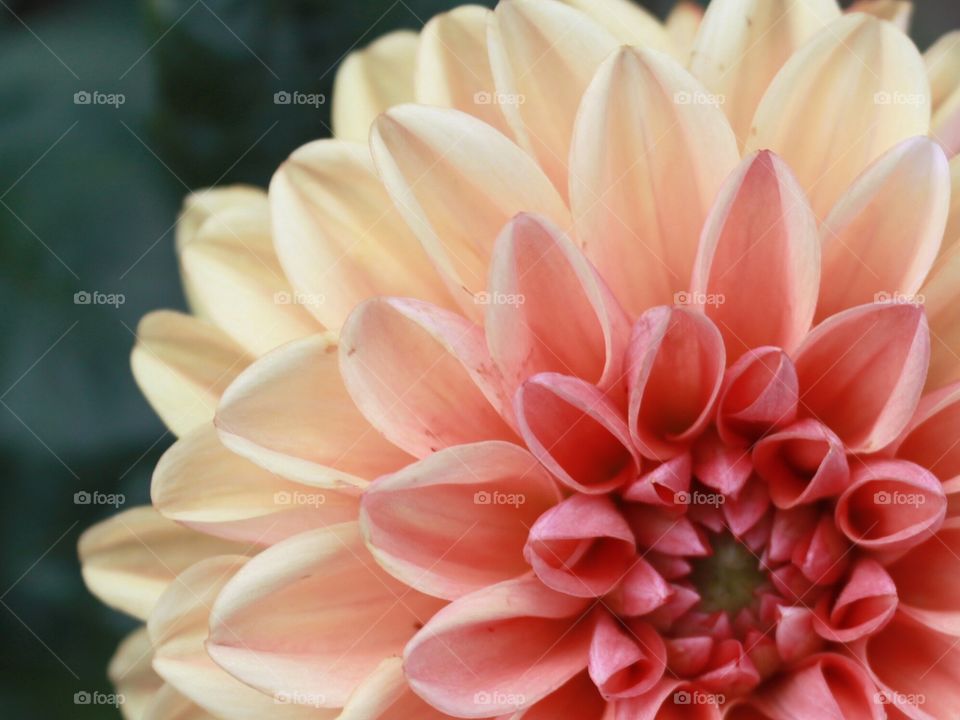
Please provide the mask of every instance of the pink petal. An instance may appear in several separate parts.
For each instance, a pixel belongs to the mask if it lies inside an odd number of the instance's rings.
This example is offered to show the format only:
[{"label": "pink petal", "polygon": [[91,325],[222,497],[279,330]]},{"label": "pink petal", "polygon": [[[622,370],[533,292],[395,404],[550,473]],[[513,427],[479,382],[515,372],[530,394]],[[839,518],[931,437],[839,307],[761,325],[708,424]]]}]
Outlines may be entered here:
[{"label": "pink petal", "polygon": [[664,604],[674,592],[672,588],[655,568],[642,557],[634,557],[632,565],[614,592],[603,601],[620,616],[632,617],[645,615]]},{"label": "pink petal", "polygon": [[670,677],[665,677],[653,688],[642,696],[616,702],[613,720],[719,720],[722,716],[719,707],[720,695],[708,692],[697,685],[689,683]]},{"label": "pink petal", "polygon": [[670,672],[687,677],[700,674],[706,666],[710,659],[715,641],[711,636],[693,636],[689,637],[666,638],[665,642]]},{"label": "pink petal", "polygon": [[587,672],[581,672],[558,689],[528,709],[510,717],[510,720],[606,720],[607,703],[600,694]]},{"label": "pink petal", "polygon": [[[778,346],[790,351],[796,347],[809,329],[813,318],[819,284],[820,252],[816,220],[796,179],[786,163],[768,150],[747,157],[725,182],[704,227],[691,282],[691,302],[703,308],[721,331],[731,363],[749,349],[767,345]],[[758,312],[757,303],[765,303],[764,312]]]},{"label": "pink petal", "polygon": [[801,505],[787,510],[777,510],[774,515],[769,552],[770,560],[774,562],[783,562],[789,560],[796,547],[807,543],[816,525],[819,516],[816,507]]},{"label": "pink petal", "polygon": [[806,579],[815,585],[829,586],[836,582],[844,573],[850,561],[850,546],[829,516],[824,515],[816,526],[804,553],[798,553],[794,560]]},{"label": "pink petal", "polygon": [[825,642],[816,632],[814,628],[814,613],[806,607],[795,607],[785,606],[780,609],[780,617],[776,625],[775,634],[776,647],[780,656],[784,662],[792,663],[805,657],[819,649]]},{"label": "pink petal", "polygon": [[705,556],[711,554],[702,530],[685,516],[667,512],[661,509],[646,505],[636,504],[627,504],[622,511],[630,524],[638,545],[667,555],[688,556]]},{"label": "pink petal", "polygon": [[501,583],[460,598],[436,614],[408,644],[404,652],[404,669],[411,687],[430,704],[448,714],[469,718],[491,717],[529,707],[558,689],[587,666],[593,622],[585,618],[589,602],[552,591],[531,576]]},{"label": "pink petal", "polygon": [[527,451],[510,443],[493,441],[450,447],[374,482],[363,495],[361,521],[366,543],[381,566],[408,585],[427,594],[452,599],[529,571],[522,554],[528,531],[540,515],[560,501],[560,493],[552,478]]},{"label": "pink petal", "polygon": [[703,484],[718,491],[723,495],[737,495],[746,483],[752,471],[749,448],[725,445],[719,437],[715,428],[711,427],[697,441],[693,449],[693,474]]},{"label": "pink petal", "polygon": [[900,612],[936,631],[960,637],[960,528],[955,521],[949,521],[937,535],[911,550],[887,568],[896,585],[900,598]]},{"label": "pink petal", "polygon": [[654,686],[664,674],[666,659],[666,649],[660,636],[652,627],[641,622],[621,623],[608,614],[604,613],[598,616],[590,649],[589,674],[603,696],[607,699],[632,697],[643,694]]},{"label": "pink petal", "polygon": [[763,483],[755,477],[745,485],[740,493],[735,497],[726,498],[722,506],[724,517],[731,532],[738,537],[742,537],[765,516],[770,505],[770,498],[767,489]]},{"label": "pink petal", "polygon": [[[493,251],[485,317],[486,336],[491,355],[503,374],[508,391],[512,391],[529,377],[540,372],[557,372],[578,377],[597,385],[607,393],[617,387],[616,401],[624,398],[622,361],[630,333],[629,320],[599,275],[569,238],[546,219],[522,213],[514,218],[501,232]],[[559,307],[564,307],[564,321],[558,324],[556,312]]]},{"label": "pink petal", "polygon": [[683,504],[684,493],[688,496],[692,477],[692,459],[688,452],[661,463],[626,487],[621,494],[625,500],[669,507],[675,507]]},{"label": "pink petal", "polygon": [[[814,718],[829,718],[833,720],[882,720],[885,716],[883,708],[876,700],[876,688],[860,664],[839,654],[827,653],[805,659],[801,664],[774,681],[771,685],[747,700],[747,705],[762,713],[759,717],[774,720],[810,720]],[[735,713],[731,716],[739,720],[759,716]]]},{"label": "pink petal", "polygon": [[376,669],[382,659],[400,652],[408,640],[444,603],[411,590],[382,571],[365,549],[357,523],[345,523],[321,530],[303,533],[267,549],[248,562],[222,590],[213,606],[207,650],[214,661],[239,680],[266,693],[322,698],[321,706],[341,707],[360,682]]},{"label": "pink petal", "polygon": [[929,333],[923,310],[913,305],[895,304],[872,304],[853,308],[829,318],[811,332],[795,356],[800,389],[800,415],[818,419],[832,429],[853,452],[872,452],[880,449],[897,437],[909,421],[917,405],[924,382],[930,347]]},{"label": "pink petal", "polygon": [[897,588],[890,576],[878,562],[865,557],[854,566],[848,579],[827,614],[827,603],[821,603],[814,624],[815,631],[829,641],[838,642],[849,642],[878,631],[891,619],[897,607]]},{"label": "pink petal", "polygon": [[838,495],[847,487],[849,480],[849,469],[842,441],[827,427],[812,419],[804,419],[781,431],[760,440],[753,448],[753,463],[756,471],[767,484],[771,499],[778,508],[787,509],[828,497]]},{"label": "pink petal", "polygon": [[614,404],[594,386],[576,378],[552,373],[541,373],[527,380],[516,392],[514,403],[521,435],[533,454],[567,487],[583,493],[605,493],[636,478],[640,470],[640,461],[633,448],[624,418]]},{"label": "pink petal", "polygon": [[869,460],[854,468],[849,487],[838,500],[836,507],[836,525],[853,541],[863,548],[881,551],[902,551],[921,543],[937,530],[945,517],[946,501],[940,481],[928,471],[910,462],[895,460]]},{"label": "pink petal", "polygon": [[707,424],[722,381],[725,364],[722,336],[712,322],[701,314],[680,308],[658,307],[645,312],[634,326],[628,353],[629,420],[630,434],[642,454],[646,457],[663,460],[677,455],[691,443]]},{"label": "pink petal", "polygon": [[515,436],[503,417],[509,417],[509,408],[502,396],[499,380],[485,347],[482,330],[459,315],[415,300],[392,298],[376,298],[362,303],[349,316],[341,333],[340,367],[344,383],[359,410],[390,442],[417,457],[424,457],[444,447],[489,439],[514,440]]},{"label": "pink petal", "polygon": [[598,597],[610,592],[625,575],[634,562],[635,548],[633,536],[628,525],[609,496],[578,495],[570,497],[543,514],[531,528],[523,553],[539,578],[548,586],[555,590],[579,597]]},{"label": "pink petal", "polygon": [[373,672],[354,690],[340,714],[336,715],[336,720],[450,720],[450,717],[429,706],[418,696],[412,692],[403,673],[401,657],[390,657],[383,660]]},{"label": "pink petal", "polygon": [[727,370],[717,403],[717,431],[726,445],[749,445],[771,430],[790,424],[795,419],[798,405],[798,382],[795,368],[789,357],[780,348],[762,347],[747,351]]},{"label": "pink petal", "polygon": [[944,482],[960,476],[960,445],[957,441],[960,436],[960,383],[954,383],[922,398],[914,416],[896,447],[896,457],[921,465],[931,471]]},{"label": "pink petal", "polygon": [[834,206],[821,229],[823,248],[823,274],[816,316],[821,319],[856,305],[899,298],[913,298],[920,289],[937,256],[946,225],[950,195],[950,173],[947,159],[939,146],[926,137],[916,137],[904,141],[890,149],[860,175]]}]

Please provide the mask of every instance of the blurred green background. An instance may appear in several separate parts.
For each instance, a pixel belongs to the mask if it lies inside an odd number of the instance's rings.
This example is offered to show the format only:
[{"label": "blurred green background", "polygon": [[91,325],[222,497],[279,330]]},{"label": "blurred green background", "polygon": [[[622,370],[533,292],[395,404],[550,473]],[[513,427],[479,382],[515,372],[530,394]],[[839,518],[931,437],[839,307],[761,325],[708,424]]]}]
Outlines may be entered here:
[{"label": "blurred green background", "polygon": [[[330,94],[335,67],[345,52],[397,27],[419,28],[431,15],[456,4],[450,0],[144,0],[15,2],[0,0],[0,317],[0,470],[4,483],[0,503],[0,625],[2,629],[0,715],[5,718],[116,718],[113,708],[73,705],[75,691],[109,691],[104,669],[118,641],[135,624],[89,597],[81,583],[75,549],[79,533],[113,509],[73,504],[75,491],[123,492],[128,506],[147,502],[151,468],[172,439],[138,393],[129,371],[128,356],[138,318],[153,308],[183,308],[173,248],[173,223],[183,195],[192,189],[241,181],[265,186],[274,168],[299,144],[328,134],[329,107],[273,105],[272,94],[283,89]],[[915,38],[925,48],[942,29],[960,26],[960,2],[923,0],[915,18]],[[126,301],[118,307],[73,304],[76,291],[122,293]],[[126,101],[118,107],[74,104],[75,92],[122,93]],[[646,3],[662,16],[670,3]]]}]

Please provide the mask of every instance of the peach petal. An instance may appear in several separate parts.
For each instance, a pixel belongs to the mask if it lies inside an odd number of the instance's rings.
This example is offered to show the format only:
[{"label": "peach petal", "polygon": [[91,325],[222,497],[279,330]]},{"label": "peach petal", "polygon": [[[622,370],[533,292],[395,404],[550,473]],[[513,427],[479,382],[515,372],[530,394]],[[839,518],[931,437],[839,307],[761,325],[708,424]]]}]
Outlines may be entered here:
[{"label": "peach petal", "polygon": [[931,341],[931,354],[926,384],[929,391],[941,388],[960,379],[960,242],[954,242],[938,261],[920,292],[930,329]]},{"label": "peach petal", "polygon": [[399,654],[408,640],[444,603],[404,586],[380,569],[364,547],[358,524],[345,523],[328,528],[303,533],[265,550],[240,570],[219,594],[213,606],[207,651],[215,662],[244,683],[268,694],[315,700],[321,707],[342,707],[356,687],[388,656]]},{"label": "peach petal", "polygon": [[576,378],[552,373],[541,373],[527,380],[516,392],[514,403],[521,434],[534,456],[564,485],[579,492],[592,494],[605,493],[636,478],[640,470],[640,461],[633,448],[626,423],[620,412],[608,398],[596,387]]},{"label": "peach petal", "polygon": [[269,190],[276,250],[280,262],[295,291],[288,300],[301,304],[329,329],[340,328],[352,308],[365,299],[378,295],[411,296],[445,306],[452,306],[452,300],[416,238],[404,224],[377,176],[366,145],[327,139],[309,143],[294,151],[273,176]]},{"label": "peach petal", "polygon": [[880,449],[895,439],[908,423],[916,408],[923,387],[930,350],[930,335],[924,311],[914,305],[892,304],[872,304],[852,308],[829,318],[814,329],[795,355],[800,391],[800,416],[817,418],[836,433],[851,452],[872,452]]},{"label": "peach petal", "polygon": [[418,34],[407,30],[388,33],[361,50],[350,53],[338,67],[334,80],[333,104],[331,115],[334,135],[337,139],[363,142],[367,141],[371,124],[379,114],[394,105],[413,100],[414,71],[418,44]]},{"label": "peach petal", "polygon": [[383,660],[374,671],[354,690],[340,714],[336,716],[336,720],[450,720],[450,716],[444,714],[429,706],[411,690],[403,673],[402,659],[398,657],[391,657]]},{"label": "peach petal", "polygon": [[758,347],[743,354],[726,372],[717,403],[717,414],[716,423],[718,434],[725,444],[747,446],[758,440],[768,432],[792,423],[796,416],[798,405],[798,381],[795,368],[789,357],[781,349],[773,347]]},{"label": "peach petal", "polygon": [[929,86],[923,61],[913,43],[899,29],[872,16],[858,13],[835,20],[789,58],[768,86],[754,117],[745,150],[770,149],[784,157],[810,198],[815,213],[822,219],[857,175],[889,148],[909,137],[927,134],[929,127]]},{"label": "peach petal", "polygon": [[[579,377],[593,383],[612,396],[615,387],[618,403],[625,396],[622,363],[630,333],[629,320],[602,279],[570,239],[546,219],[524,213],[519,215],[504,227],[494,248],[486,297],[485,327],[488,347],[503,375],[508,390],[514,390],[527,378],[539,372],[558,372]],[[555,322],[558,307],[564,307],[564,323]]]},{"label": "peach petal", "polygon": [[587,672],[581,672],[555,691],[528,709],[511,716],[508,720],[609,720],[607,715],[608,705],[599,692]]},{"label": "peach petal", "polygon": [[[820,281],[820,247],[817,235],[817,223],[804,194],[791,170],[781,158],[768,151],[762,151],[745,158],[724,183],[703,228],[691,283],[691,301],[702,308],[716,324],[725,342],[728,362],[733,362],[749,349],[767,345],[779,346],[790,352],[801,342],[812,324]],[[771,297],[782,298],[775,307],[766,305],[760,313],[758,304]]]},{"label": "peach petal", "polygon": [[708,7],[695,43],[690,65],[691,72],[714,94],[723,99],[722,106],[741,145],[747,140],[754,114],[762,96],[777,72],[796,51],[828,23],[841,16],[836,0],[806,0],[799,2],[784,0],[714,0]]},{"label": "peach petal", "polygon": [[623,624],[608,614],[601,614],[596,624],[590,649],[589,664],[589,674],[603,697],[607,699],[635,697],[646,692],[659,682],[664,673],[666,662],[666,651],[663,640],[653,628],[643,622],[630,622]]},{"label": "peach petal", "polygon": [[488,35],[489,56],[497,91],[512,101],[502,106],[507,120],[522,146],[534,156],[558,190],[565,195],[567,191],[567,164],[574,122],[584,91],[602,60],[617,48],[617,38],[586,14],[568,5],[547,0],[511,0],[497,4]]},{"label": "peach petal", "polygon": [[903,141],[886,152],[865,170],[842,195],[822,225],[823,266],[817,317],[823,319],[850,307],[876,301],[887,302],[916,297],[937,256],[946,225],[950,198],[950,173],[947,159],[938,145],[923,136]]},{"label": "peach petal", "polygon": [[458,717],[478,718],[516,712],[531,706],[560,688],[587,667],[593,622],[585,616],[590,606],[586,600],[561,594],[547,588],[533,576],[503,582],[460,598],[437,613],[407,645],[404,652],[404,671],[413,690],[435,708]]},{"label": "peach petal", "polygon": [[338,364],[337,342],[331,335],[322,335],[292,343],[263,357],[242,374],[224,393],[215,421],[222,443],[229,449],[268,470],[295,481],[320,487],[365,486],[369,480],[407,464],[412,458],[383,439],[356,409],[344,385]]},{"label": "peach petal", "polygon": [[271,545],[297,533],[357,518],[359,503],[355,496],[331,490],[322,491],[287,480],[225,449],[211,423],[187,434],[166,451],[156,466],[151,487],[151,496],[154,507],[166,517],[183,525],[211,535],[254,545]]},{"label": "peach petal", "polygon": [[846,489],[849,481],[849,467],[842,441],[828,428],[817,421],[808,418],[760,440],[753,448],[753,463],[757,473],[767,484],[772,502],[779,508],[787,509],[828,497],[838,495]]},{"label": "peach petal", "polygon": [[897,587],[885,569],[873,559],[863,558],[855,564],[848,579],[831,606],[826,601],[819,603],[813,627],[819,635],[832,642],[850,642],[879,631],[892,617],[897,608]]},{"label": "peach petal", "polygon": [[528,452],[514,444],[492,441],[446,448],[391,475],[378,479],[364,492],[360,519],[367,545],[379,564],[396,578],[425,593],[450,600],[529,571],[522,555],[528,532],[540,516],[560,500],[559,490],[551,477]]},{"label": "peach petal", "polygon": [[442,279],[466,313],[479,317],[480,308],[473,295],[483,290],[494,241],[504,224],[519,211],[540,213],[565,228],[569,223],[568,211],[554,187],[529,155],[493,128],[478,119],[457,110],[415,105],[402,105],[377,118],[370,137],[371,150],[379,175],[402,217],[420,241]]},{"label": "peach petal", "polygon": [[141,716],[132,720],[218,720],[217,718],[185,697],[168,684],[164,684],[157,692]]},{"label": "peach petal", "polygon": [[424,457],[442,448],[477,441],[494,439],[513,440],[516,436],[503,418],[509,416],[509,405],[502,394],[502,385],[484,344],[483,331],[461,316],[419,301],[395,298],[374,298],[363,303],[352,312],[342,331],[340,349],[340,370],[345,385],[360,412],[393,444],[416,457]]},{"label": "peach petal", "polygon": [[630,528],[609,496],[572,495],[542,515],[531,528],[522,554],[543,583],[554,590],[578,597],[599,597],[611,591],[624,577],[634,562],[635,544]]},{"label": "peach petal", "polygon": [[736,140],[720,107],[700,101],[707,95],[703,87],[673,59],[651,50],[624,46],[602,64],[582,98],[570,152],[570,200],[577,235],[586,253],[627,310],[635,317],[652,306],[677,302],[677,294],[687,290],[703,224],[723,181],[739,162]]},{"label": "peach petal", "polygon": [[946,501],[941,483],[927,470],[910,462],[898,460],[867,460],[854,469],[849,487],[838,500],[835,513],[837,526],[843,533],[860,547],[870,550],[893,552],[905,550],[921,543],[937,531],[945,516]]},{"label": "peach petal", "polygon": [[955,521],[948,521],[935,536],[913,549],[887,568],[896,586],[900,599],[900,612],[936,631],[960,637],[960,547],[960,528]]},{"label": "peach petal", "polygon": [[712,322],[703,315],[681,308],[657,307],[645,312],[634,326],[627,356],[629,403],[628,419],[631,437],[642,455],[654,459],[665,460],[680,454],[708,424],[722,382],[725,365],[725,356],[722,337]]}]

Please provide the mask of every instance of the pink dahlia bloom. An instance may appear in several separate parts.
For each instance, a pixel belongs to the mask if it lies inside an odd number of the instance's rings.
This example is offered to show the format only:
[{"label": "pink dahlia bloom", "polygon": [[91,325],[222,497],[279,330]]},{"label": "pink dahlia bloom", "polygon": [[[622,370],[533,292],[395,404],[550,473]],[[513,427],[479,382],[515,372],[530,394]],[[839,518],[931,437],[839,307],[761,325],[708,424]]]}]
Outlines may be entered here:
[{"label": "pink dahlia bloom", "polygon": [[107,602],[147,621],[119,650],[110,674],[128,697],[128,718],[647,720],[674,718],[793,720],[960,717],[960,207],[955,153],[960,147],[960,36],[948,35],[923,58],[905,34],[909,4],[865,1],[843,16],[833,0],[714,0],[704,16],[682,4],[664,25],[622,0],[503,0],[493,12],[468,5],[431,20],[420,33],[392,34],[346,59],[337,78],[336,135],[298,149],[276,174],[267,195],[250,187],[206,191],[188,199],[177,241],[194,316],[157,312],[142,323],[132,367],[147,396],[178,438],[155,470],[152,507],[131,510],[87,532],[80,547],[87,584]]}]

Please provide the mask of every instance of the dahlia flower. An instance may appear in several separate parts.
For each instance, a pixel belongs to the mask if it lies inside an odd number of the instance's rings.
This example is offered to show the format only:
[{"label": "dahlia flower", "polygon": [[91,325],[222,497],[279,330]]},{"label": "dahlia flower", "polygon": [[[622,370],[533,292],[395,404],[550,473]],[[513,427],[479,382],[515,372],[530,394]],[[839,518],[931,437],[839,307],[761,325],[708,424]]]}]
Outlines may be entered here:
[{"label": "dahlia flower", "polygon": [[906,34],[909,3],[866,0],[844,14],[833,0],[714,0],[705,12],[681,3],[664,24],[624,0],[503,0],[493,11],[469,5],[435,17],[418,33],[394,32],[347,58],[336,76],[334,138],[308,143],[281,165],[267,192],[245,187],[207,190],[187,199],[176,238],[192,315],[161,311],[142,320],[131,364],[144,393],[177,438],[155,469],[151,506],[126,511],[87,532],[80,545],[86,582],[106,602],[147,622],[120,647],[110,669],[129,719],[187,718],[621,720],[696,718],[791,720],[960,717],[960,201],[955,154],[960,148],[960,34],[949,34],[922,56]]}]

